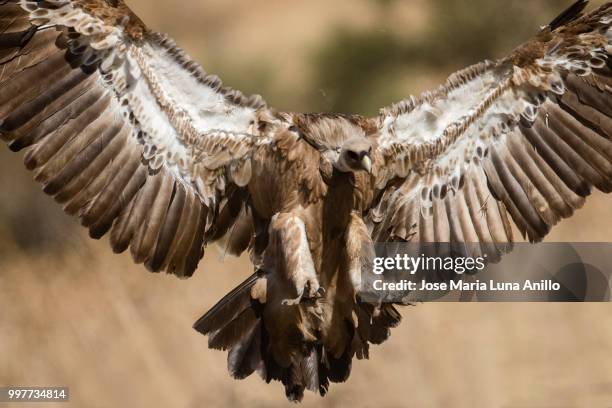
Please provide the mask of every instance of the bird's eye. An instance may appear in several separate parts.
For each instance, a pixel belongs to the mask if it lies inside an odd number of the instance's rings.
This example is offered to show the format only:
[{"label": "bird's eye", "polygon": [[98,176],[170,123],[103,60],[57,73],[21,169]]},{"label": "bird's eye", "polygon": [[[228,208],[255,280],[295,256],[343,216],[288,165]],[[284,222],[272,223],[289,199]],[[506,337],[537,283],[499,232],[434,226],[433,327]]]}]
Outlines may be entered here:
[{"label": "bird's eye", "polygon": [[291,132],[293,132],[297,133],[298,131],[298,130],[297,126],[293,125],[291,126],[287,129]]},{"label": "bird's eye", "polygon": [[359,159],[359,155],[356,152],[352,151],[348,151],[348,153],[347,153],[350,160],[357,161]]}]

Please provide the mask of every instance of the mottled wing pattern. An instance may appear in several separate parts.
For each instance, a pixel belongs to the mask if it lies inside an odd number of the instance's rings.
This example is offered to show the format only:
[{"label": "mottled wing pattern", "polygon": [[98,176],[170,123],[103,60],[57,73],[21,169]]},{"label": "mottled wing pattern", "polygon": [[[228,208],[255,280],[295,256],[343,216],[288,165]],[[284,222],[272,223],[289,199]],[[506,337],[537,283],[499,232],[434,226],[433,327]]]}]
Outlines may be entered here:
[{"label": "mottled wing pattern", "polygon": [[27,1],[1,0],[0,5],[0,135],[14,151],[25,149],[25,163],[48,193],[64,206],[66,212],[78,216],[95,239],[111,231],[111,244],[116,253],[130,248],[135,260],[153,271],[165,270],[180,276],[191,276],[203,253],[203,246],[208,236],[222,236],[215,224],[219,210],[250,178],[249,152],[254,142],[256,115],[266,107],[260,97],[245,98],[238,92],[222,87],[219,78],[207,74],[164,36],[150,32],[122,1],[100,0],[61,0]]},{"label": "mottled wing pattern", "polygon": [[604,192],[612,192],[612,44],[612,4],[608,4],[586,16],[578,15],[587,2],[578,2],[534,39],[515,50],[510,57],[497,62],[485,62],[455,74],[438,90],[402,102],[381,112],[380,122],[378,187],[381,191],[380,199],[370,215],[376,225],[374,235],[377,240],[411,240],[425,242],[481,242],[482,253],[502,252],[513,238],[508,212],[522,234],[532,241],[541,240],[558,221],[572,215],[590,193],[593,186]]}]

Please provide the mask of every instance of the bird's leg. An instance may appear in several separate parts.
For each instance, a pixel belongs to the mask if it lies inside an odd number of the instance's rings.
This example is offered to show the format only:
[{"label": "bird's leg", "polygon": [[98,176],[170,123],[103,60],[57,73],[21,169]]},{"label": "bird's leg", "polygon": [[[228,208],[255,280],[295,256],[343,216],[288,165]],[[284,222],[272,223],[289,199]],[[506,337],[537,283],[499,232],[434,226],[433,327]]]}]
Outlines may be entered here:
[{"label": "bird's leg", "polygon": [[297,293],[297,297],[282,300],[283,305],[297,305],[304,299],[314,299],[322,297],[325,290],[320,286],[310,250],[304,223],[297,215],[290,213],[282,213],[276,215],[273,219],[270,226],[271,243],[276,249],[276,270],[284,275],[285,280],[289,283],[289,287]]},{"label": "bird's leg", "polygon": [[354,293],[357,294],[362,290],[362,267],[371,265],[375,256],[374,251],[374,247],[368,229],[360,215],[356,212],[352,212],[349,224],[347,228],[345,237],[346,241],[347,272],[354,289]]}]

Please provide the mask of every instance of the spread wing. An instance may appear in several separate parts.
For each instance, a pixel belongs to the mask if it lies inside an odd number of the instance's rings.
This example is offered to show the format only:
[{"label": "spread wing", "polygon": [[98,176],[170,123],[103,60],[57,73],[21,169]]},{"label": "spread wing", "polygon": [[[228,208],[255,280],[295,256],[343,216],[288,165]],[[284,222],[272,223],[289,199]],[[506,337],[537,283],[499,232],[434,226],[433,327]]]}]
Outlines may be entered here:
[{"label": "spread wing", "polygon": [[426,242],[461,242],[488,243],[503,251],[503,243],[512,241],[512,231],[507,212],[522,234],[532,241],[541,240],[558,221],[572,215],[590,193],[593,186],[606,193],[612,191],[612,40],[612,4],[608,3],[587,16],[579,15],[587,2],[579,1],[532,40],[515,50],[508,58],[495,62],[484,62],[453,75],[438,90],[402,102],[382,111],[380,118],[381,134],[378,141],[380,168],[377,177],[380,199],[370,216],[376,224],[374,236],[379,240],[410,240]]},{"label": "spread wing", "polygon": [[111,244],[116,253],[130,248],[135,260],[153,271],[165,270],[180,276],[190,276],[196,268],[208,237],[222,235],[218,228],[228,228],[230,223],[217,224],[219,214],[230,201],[241,200],[244,194],[235,194],[250,178],[249,151],[255,142],[257,115],[266,109],[260,97],[246,98],[238,92],[223,87],[217,77],[208,75],[166,37],[149,31],[121,0],[62,0],[28,1],[2,0],[0,4],[0,135],[14,151],[25,149],[25,163],[48,194],[53,195],[69,214],[77,215],[93,237],[98,238],[111,231]]}]

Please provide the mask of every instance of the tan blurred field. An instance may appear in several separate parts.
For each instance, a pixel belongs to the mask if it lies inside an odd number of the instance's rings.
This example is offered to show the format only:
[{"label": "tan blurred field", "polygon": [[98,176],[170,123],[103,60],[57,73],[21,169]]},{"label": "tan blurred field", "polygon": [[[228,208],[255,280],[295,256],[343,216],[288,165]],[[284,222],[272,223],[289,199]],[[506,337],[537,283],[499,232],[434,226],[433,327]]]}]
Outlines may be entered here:
[{"label": "tan blurred field", "polygon": [[[207,350],[206,339],[191,329],[192,322],[252,271],[246,259],[227,258],[215,247],[210,248],[195,277],[185,282],[163,275],[152,276],[132,264],[129,255],[113,256],[106,241],[94,242],[34,184],[16,156],[0,148],[0,385],[70,386],[72,407],[256,407],[287,406],[280,384],[265,385],[256,375],[244,381],[232,381],[226,372],[225,353]],[[506,407],[612,407],[612,307],[608,304],[428,304],[403,310],[404,321],[385,345],[372,348],[371,360],[357,362],[347,384],[333,385],[325,400],[307,393],[304,406],[403,407],[461,406]],[[373,0],[300,1],[262,0],[192,0],[156,2],[133,0],[128,2],[155,29],[167,32],[210,71],[221,74],[230,84],[250,92],[262,92],[270,105],[285,109],[308,110],[324,109],[329,88],[309,93],[318,84],[311,61],[317,49],[328,44],[339,28],[358,32],[387,30],[404,39],[426,39],[437,17],[425,0],[397,1],[384,10]],[[547,241],[612,242],[611,198],[597,193],[578,214],[555,228]],[[419,59],[405,61],[405,67],[395,68],[391,94],[381,91],[376,97],[392,103],[396,92],[406,96],[436,84],[454,68],[455,58],[443,66],[423,65]],[[516,10],[522,3],[525,15],[535,13],[545,24],[567,1],[548,0],[527,2],[494,0],[487,3],[503,17],[507,6]],[[500,33],[516,44],[523,39],[520,29]],[[501,55],[509,50],[504,44],[494,51]],[[472,37],[472,46],[478,49],[480,38]],[[376,111],[368,105],[362,114]],[[492,21],[489,30],[500,30]]]}]

